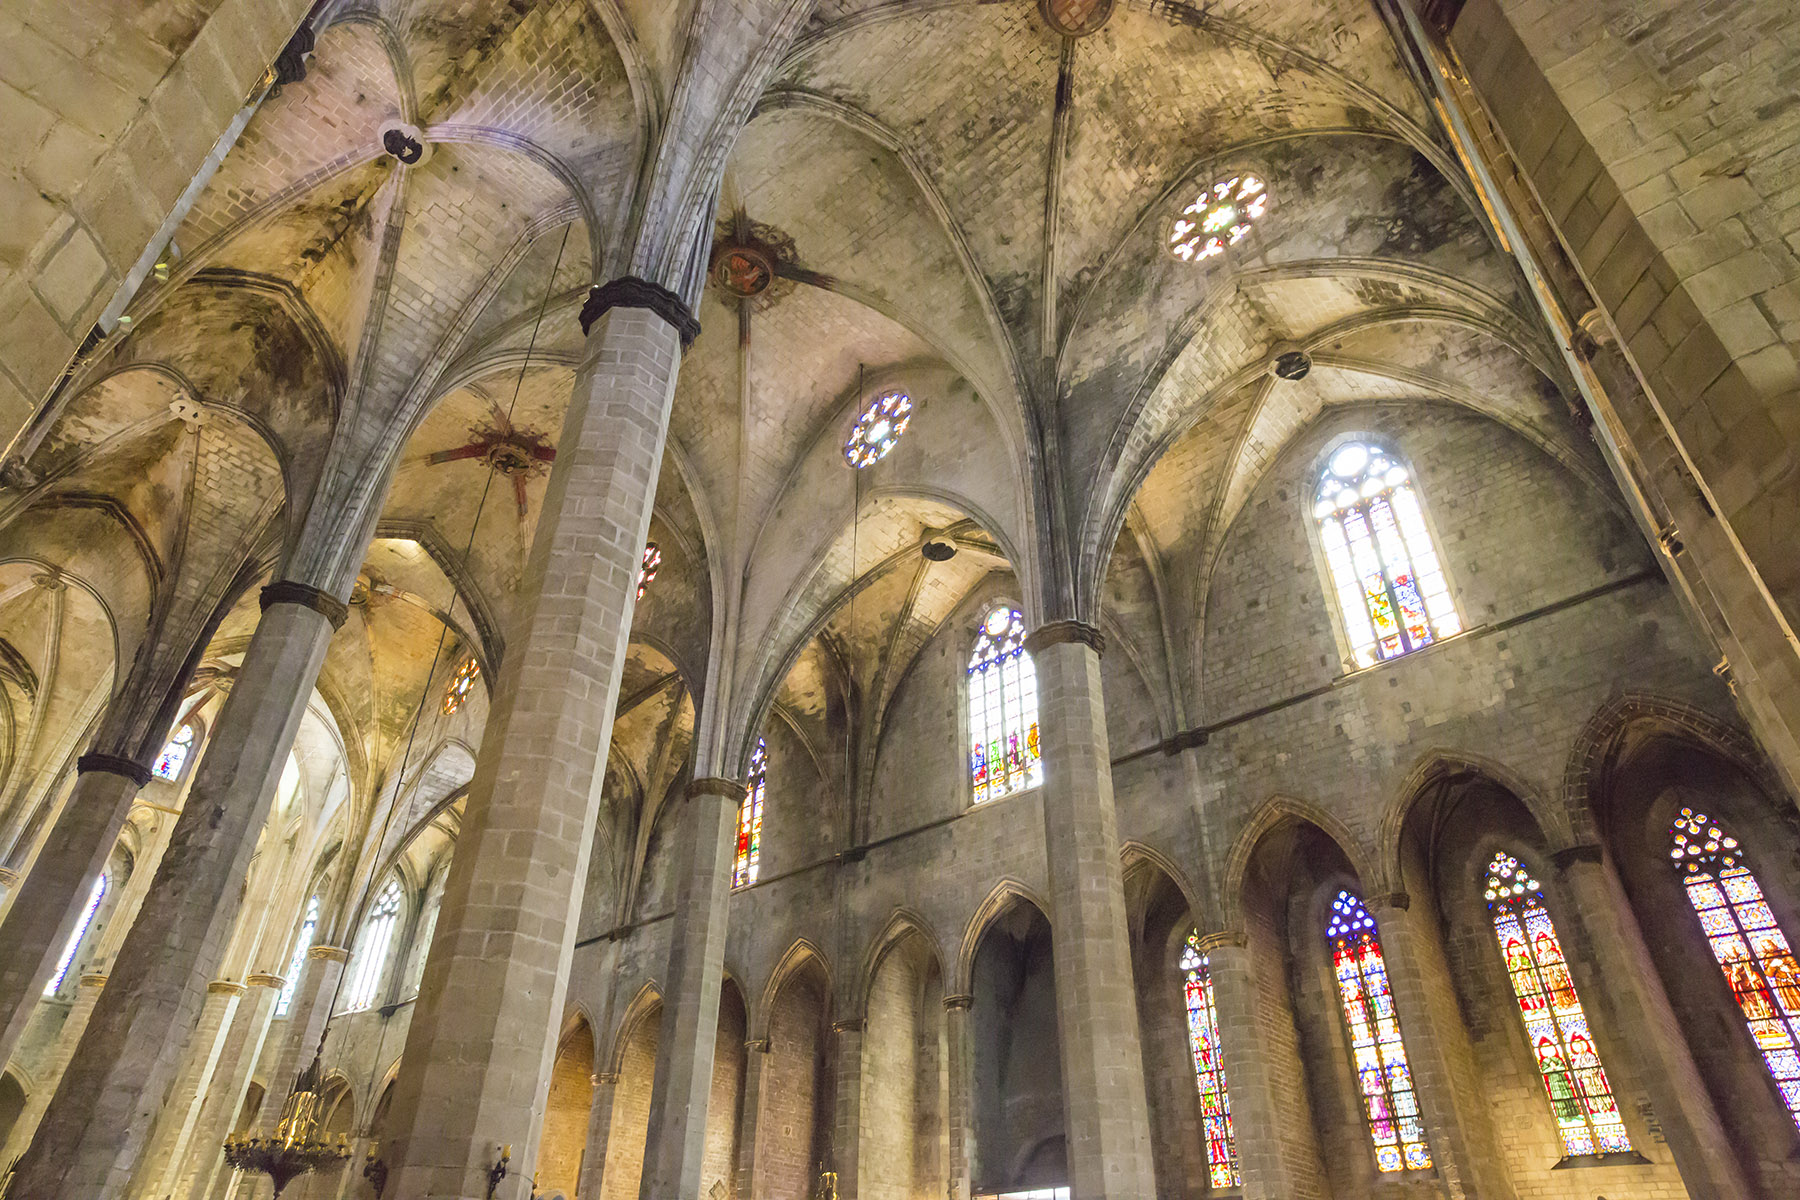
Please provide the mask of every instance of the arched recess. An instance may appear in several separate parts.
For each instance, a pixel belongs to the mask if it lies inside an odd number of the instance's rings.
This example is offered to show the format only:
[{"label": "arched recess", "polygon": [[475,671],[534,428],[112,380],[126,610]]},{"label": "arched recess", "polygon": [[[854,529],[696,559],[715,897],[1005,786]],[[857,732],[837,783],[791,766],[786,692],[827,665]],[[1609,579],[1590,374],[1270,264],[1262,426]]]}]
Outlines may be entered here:
[{"label": "arched recess", "polygon": [[[319,1128],[321,1135],[336,1141],[339,1135],[349,1140],[357,1135],[354,1090],[349,1080],[340,1072],[334,1072],[323,1082],[319,1105]],[[335,1200],[351,1168],[346,1161],[303,1176],[283,1193],[283,1200]]]},{"label": "arched recess", "polygon": [[864,1200],[904,1200],[944,1194],[948,1180],[949,1132],[947,1122],[949,1083],[943,972],[936,945],[917,916],[899,911],[874,945],[863,993],[864,1028],[861,1086],[864,1099],[860,1129],[858,1196]]},{"label": "arched recess", "polygon": [[971,1115],[974,1151],[970,1165],[972,1184],[977,1194],[1070,1186],[1060,1053],[1047,1052],[1060,1044],[1050,925],[1043,909],[1020,889],[995,892],[999,905],[979,925],[969,968],[972,1060]]},{"label": "arched recess", "polygon": [[809,943],[797,942],[788,952],[770,982],[761,1014],[768,1046],[761,1071],[754,1165],[753,1196],[770,1198],[811,1195],[822,1163],[830,1160],[833,1094],[828,1056],[831,1013],[831,979],[824,960]]},{"label": "arched recess", "polygon": [[535,1171],[536,1189],[548,1195],[560,1192],[574,1196],[581,1174],[594,1095],[595,1043],[592,1029],[585,1017],[577,1013],[561,1037],[552,1068]]},{"label": "arched recess", "polygon": [[739,1154],[738,1137],[741,1123],[748,1055],[747,1039],[748,1021],[744,998],[735,980],[728,974],[722,983],[714,1056],[714,1063],[706,1125],[706,1136],[699,1195],[710,1198],[722,1186],[722,1195],[731,1195]]},{"label": "arched recess", "polygon": [[600,1200],[637,1200],[644,1165],[650,1102],[654,1081],[662,1011],[661,997],[647,984],[628,1007],[615,1042],[611,1068],[617,1077],[604,1167],[601,1179]]},{"label": "arched recess", "polygon": [[[0,1149],[8,1144],[13,1128],[23,1113],[30,1093],[16,1071],[10,1068],[0,1074]],[[0,1163],[0,1172],[4,1171],[7,1164]]]}]

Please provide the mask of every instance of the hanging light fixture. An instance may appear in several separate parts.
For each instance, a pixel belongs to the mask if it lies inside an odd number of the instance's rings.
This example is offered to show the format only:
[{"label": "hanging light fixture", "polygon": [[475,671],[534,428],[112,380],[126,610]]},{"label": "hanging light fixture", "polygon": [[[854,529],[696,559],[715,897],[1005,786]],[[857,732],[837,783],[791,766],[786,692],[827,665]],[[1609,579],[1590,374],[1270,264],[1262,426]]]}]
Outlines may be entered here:
[{"label": "hanging light fixture", "polygon": [[232,1137],[223,1144],[225,1161],[236,1169],[263,1173],[272,1180],[276,1198],[294,1178],[349,1159],[350,1150],[346,1137],[340,1133],[334,1143],[318,1133],[318,1109],[320,1101],[320,1059],[316,1056],[310,1065],[299,1075],[282,1111],[281,1118],[273,1137]]}]

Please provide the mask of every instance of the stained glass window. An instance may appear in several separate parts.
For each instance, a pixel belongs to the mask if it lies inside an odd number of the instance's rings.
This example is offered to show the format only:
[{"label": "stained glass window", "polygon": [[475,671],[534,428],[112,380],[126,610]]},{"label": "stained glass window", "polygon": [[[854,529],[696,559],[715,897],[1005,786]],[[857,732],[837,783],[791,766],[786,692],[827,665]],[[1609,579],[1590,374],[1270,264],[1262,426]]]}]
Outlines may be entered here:
[{"label": "stained glass window", "polygon": [[649,585],[656,577],[662,561],[662,556],[659,546],[653,541],[647,542],[642,556],[636,591],[636,598],[642,600]]},{"label": "stained glass window", "polygon": [[153,764],[153,773],[159,778],[169,781],[179,781],[192,749],[196,735],[195,728],[190,724],[184,724],[177,729]]},{"label": "stained glass window", "polygon": [[1037,684],[1034,664],[1023,644],[1026,631],[1021,611],[1002,604],[989,612],[982,624],[971,657],[968,674],[973,799],[977,803],[1039,785],[1043,781],[1039,741]]},{"label": "stained glass window", "polygon": [[1228,247],[1240,242],[1267,210],[1269,195],[1265,184],[1257,175],[1244,173],[1216,182],[1201,191],[1193,202],[1174,218],[1170,226],[1168,245],[1171,255],[1184,262],[1199,262],[1219,255]]},{"label": "stained glass window", "polygon": [[344,1011],[351,1012],[368,1008],[373,1004],[389,955],[403,900],[403,892],[399,878],[389,881],[378,896],[367,917],[351,963],[352,979],[348,990]]},{"label": "stained glass window", "polygon": [[1739,843],[1710,817],[1684,807],[1673,825],[1671,858],[1682,872],[1688,898],[1793,1120],[1800,1124],[1800,969],[1784,931],[1779,927],[1755,875],[1744,864]]},{"label": "stained glass window", "polygon": [[1462,627],[1407,468],[1387,451],[1372,443],[1350,442],[1333,452],[1319,480],[1313,511],[1356,666],[1366,667],[1460,632]]},{"label": "stained glass window", "polygon": [[1184,974],[1184,995],[1190,1042],[1201,1100],[1203,1126],[1212,1188],[1219,1189],[1242,1186],[1221,1049],[1215,996],[1208,957],[1200,952],[1198,932],[1189,932],[1179,965]]},{"label": "stained glass window", "polygon": [[309,899],[302,924],[296,939],[285,982],[276,1004],[275,1017],[286,1017],[297,990],[297,986],[316,932],[320,913],[320,898],[316,895]]},{"label": "stained glass window", "polygon": [[477,660],[471,655],[458,667],[446,689],[441,709],[445,715],[453,715],[460,709],[471,692],[480,670]]},{"label": "stained glass window", "polygon": [[1632,1147],[1538,883],[1515,857],[1498,852],[1488,866],[1485,895],[1497,938],[1531,1046],[1567,1155],[1589,1155],[1628,1152]]},{"label": "stained glass window", "polygon": [[92,887],[88,901],[58,961],[57,966],[44,991],[44,996],[54,996],[62,986],[96,914],[109,885],[109,876],[102,872]]},{"label": "stained glass window", "polygon": [[914,406],[905,392],[890,392],[876,399],[860,416],[844,448],[846,459],[852,467],[861,468],[873,465],[889,453],[908,427]]},{"label": "stained glass window", "polygon": [[1380,1172],[1431,1168],[1417,1095],[1412,1082],[1376,925],[1361,899],[1348,891],[1337,893],[1327,934],[1356,1072]]},{"label": "stained glass window", "polygon": [[767,759],[765,740],[759,736],[751,761],[745,796],[740,806],[734,862],[733,888],[755,883],[759,869]]}]

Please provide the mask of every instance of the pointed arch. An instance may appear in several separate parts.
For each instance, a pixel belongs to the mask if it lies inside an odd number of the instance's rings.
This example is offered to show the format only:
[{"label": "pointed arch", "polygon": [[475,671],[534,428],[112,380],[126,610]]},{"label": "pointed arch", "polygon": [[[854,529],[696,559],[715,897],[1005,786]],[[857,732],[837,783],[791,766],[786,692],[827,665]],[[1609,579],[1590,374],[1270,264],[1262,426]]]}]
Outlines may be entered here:
[{"label": "pointed arch", "polygon": [[1249,868],[1258,845],[1270,834],[1288,826],[1311,825],[1330,840],[1347,859],[1365,888],[1372,892],[1386,891],[1386,877],[1377,870],[1378,861],[1340,820],[1317,805],[1303,800],[1277,795],[1264,802],[1253,814],[1234,844],[1227,860],[1222,889],[1220,918],[1226,929],[1241,929],[1245,920],[1243,893]]},{"label": "pointed arch", "polygon": [[1482,778],[1514,796],[1528,810],[1551,851],[1565,848],[1576,843],[1568,812],[1511,768],[1495,760],[1463,751],[1434,748],[1421,754],[1383,814],[1378,835],[1378,851],[1385,878],[1397,882],[1403,879],[1403,835],[1409,816],[1446,786],[1472,776]]},{"label": "pointed arch", "polygon": [[616,1075],[621,1071],[624,1054],[632,1035],[642,1021],[657,1014],[664,1002],[660,991],[653,982],[646,980],[638,989],[620,1017],[604,1054],[596,1050],[596,1062],[606,1062],[606,1071]]},{"label": "pointed arch", "polygon": [[955,993],[967,995],[972,991],[974,961],[981,942],[990,926],[1015,904],[1023,902],[1031,905],[1049,921],[1051,917],[1050,906],[1036,891],[1021,881],[1008,877],[999,881],[978,907],[966,928],[958,959],[955,981]]},{"label": "pointed arch", "polygon": [[1140,866],[1153,867],[1168,877],[1180,893],[1191,915],[1197,920],[1208,907],[1200,902],[1200,895],[1186,874],[1171,857],[1142,842],[1130,840],[1121,843],[1120,852],[1122,874]]},{"label": "pointed arch", "polygon": [[776,1003],[786,986],[810,967],[819,971],[825,995],[833,994],[833,973],[827,958],[815,943],[804,937],[798,937],[786,950],[768,979],[752,1019],[751,1027],[757,1031],[754,1036],[765,1039],[769,1037],[769,1023]]},{"label": "pointed arch", "polygon": [[909,937],[916,935],[928,950],[941,975],[943,964],[942,948],[926,919],[914,909],[902,906],[895,909],[880,932],[870,944],[858,978],[856,994],[850,999],[851,1011],[845,1016],[860,1018],[866,1016],[868,998],[876,976],[887,956]]}]

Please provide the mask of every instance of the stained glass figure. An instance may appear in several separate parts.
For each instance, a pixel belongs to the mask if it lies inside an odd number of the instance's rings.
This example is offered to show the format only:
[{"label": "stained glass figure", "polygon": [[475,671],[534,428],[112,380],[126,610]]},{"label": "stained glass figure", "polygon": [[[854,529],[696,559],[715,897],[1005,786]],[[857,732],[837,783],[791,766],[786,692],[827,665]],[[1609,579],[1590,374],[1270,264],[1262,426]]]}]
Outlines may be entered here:
[{"label": "stained glass figure", "polygon": [[1319,479],[1313,511],[1356,666],[1365,667],[1461,632],[1462,628],[1406,466],[1374,443],[1350,442],[1334,451]]},{"label": "stained glass figure", "polygon": [[1022,612],[1004,604],[991,610],[984,619],[971,656],[968,677],[971,736],[970,766],[975,803],[1038,786],[1043,781],[1039,740],[1037,683],[1034,664],[1023,644],[1026,631]]},{"label": "stained glass figure", "polygon": [[1223,253],[1227,247],[1239,244],[1268,209],[1269,195],[1265,183],[1256,175],[1245,173],[1218,181],[1206,188],[1171,222],[1168,238],[1169,253],[1183,262],[1200,262]]},{"label": "stained glass figure", "polygon": [[154,775],[168,781],[179,781],[194,744],[196,732],[192,724],[184,724],[177,729],[155,761],[152,768]]},{"label": "stained glass figure", "polygon": [[317,929],[320,912],[320,899],[315,895],[309,899],[301,927],[296,939],[285,982],[277,1001],[274,1015],[278,1018],[286,1016],[290,1008]]},{"label": "stained glass figure", "polygon": [[892,450],[909,425],[914,405],[905,392],[890,392],[878,398],[860,415],[844,449],[845,457],[852,467],[865,468],[881,460]]},{"label": "stained glass figure", "polygon": [[373,1004],[386,967],[403,900],[403,892],[399,878],[392,878],[383,888],[369,912],[351,964],[352,976],[343,1011],[352,1012],[368,1008]]},{"label": "stained glass figure", "polygon": [[43,996],[54,996],[60,990],[73,963],[83,940],[87,934],[109,885],[109,876],[103,872],[93,884],[88,901],[58,961],[56,969],[46,985]]},{"label": "stained glass figure", "polygon": [[740,806],[732,887],[743,887],[755,882],[759,871],[761,834],[763,821],[763,804],[765,795],[767,757],[765,740],[759,736],[751,761],[745,796]]},{"label": "stained glass figure", "polygon": [[1566,1154],[1573,1156],[1628,1152],[1632,1147],[1539,884],[1514,856],[1497,852],[1488,867],[1485,892],[1488,908],[1538,1070],[1542,1076]]},{"label": "stained glass figure", "polygon": [[649,584],[656,578],[663,557],[657,543],[652,541],[646,543],[642,558],[636,589],[636,598],[640,600],[644,597]]},{"label": "stained glass figure", "polygon": [[1375,922],[1360,899],[1347,890],[1337,893],[1327,931],[1354,1067],[1365,1106],[1378,1167],[1381,1172],[1431,1168],[1431,1161]]},{"label": "stained glass figure", "polygon": [[1184,974],[1184,995],[1190,1042],[1201,1100],[1202,1117],[1211,1188],[1218,1189],[1242,1186],[1220,1040],[1216,1004],[1208,957],[1200,952],[1198,932],[1189,932],[1179,965]]},{"label": "stained glass figure", "polygon": [[1745,866],[1739,842],[1708,816],[1684,807],[1672,826],[1671,858],[1681,871],[1686,892],[1719,965],[1792,1118],[1800,1125],[1800,969],[1785,933],[1777,923],[1756,876]]},{"label": "stained glass figure", "polygon": [[471,692],[480,670],[477,660],[471,655],[458,667],[446,689],[441,709],[445,715],[454,715],[462,706]]}]

